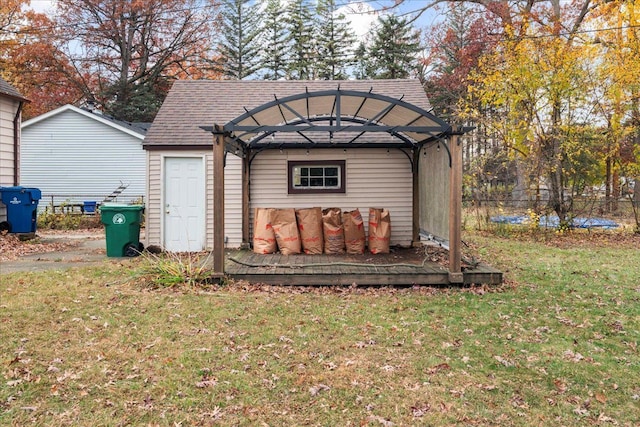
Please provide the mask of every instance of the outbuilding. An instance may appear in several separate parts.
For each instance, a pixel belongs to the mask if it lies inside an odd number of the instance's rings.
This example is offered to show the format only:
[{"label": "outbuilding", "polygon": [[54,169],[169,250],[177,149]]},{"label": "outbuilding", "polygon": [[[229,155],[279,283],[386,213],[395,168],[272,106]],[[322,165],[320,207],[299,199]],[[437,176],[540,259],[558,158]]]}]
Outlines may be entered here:
[{"label": "outbuilding", "polygon": [[[451,249],[448,282],[462,282],[460,243],[461,206],[461,162],[460,137],[466,130],[453,127],[431,114],[431,107],[419,80],[404,79],[364,81],[179,81],[175,82],[142,144],[147,151],[148,175],[146,218],[146,245],[156,245],[173,252],[213,250],[215,272],[224,274],[224,248],[249,247],[252,241],[253,209],[260,207],[285,208],[338,207],[344,210],[359,209],[366,215],[370,206],[389,209],[392,223],[391,245],[411,246],[428,237]],[[337,174],[339,179],[302,186],[296,171],[309,166]]]},{"label": "outbuilding", "polygon": [[43,193],[40,208],[69,204],[82,204],[87,201],[99,203],[116,192],[121,202],[143,201],[146,197],[146,153],[141,146],[150,123],[132,123],[114,119],[94,109],[66,105],[26,121],[22,124],[21,165],[21,185],[40,188]]}]

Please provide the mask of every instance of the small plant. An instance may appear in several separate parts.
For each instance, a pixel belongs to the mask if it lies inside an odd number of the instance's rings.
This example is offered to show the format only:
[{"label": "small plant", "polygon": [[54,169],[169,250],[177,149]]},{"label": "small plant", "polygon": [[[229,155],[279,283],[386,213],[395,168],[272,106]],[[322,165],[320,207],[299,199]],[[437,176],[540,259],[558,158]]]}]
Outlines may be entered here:
[{"label": "small plant", "polygon": [[179,253],[165,252],[158,254],[147,252],[143,252],[143,257],[146,262],[144,269],[144,273],[149,276],[152,283],[157,286],[168,287],[175,287],[184,285],[188,287],[195,287],[210,282],[212,268],[209,262],[213,253],[210,252],[205,255],[201,253]]}]

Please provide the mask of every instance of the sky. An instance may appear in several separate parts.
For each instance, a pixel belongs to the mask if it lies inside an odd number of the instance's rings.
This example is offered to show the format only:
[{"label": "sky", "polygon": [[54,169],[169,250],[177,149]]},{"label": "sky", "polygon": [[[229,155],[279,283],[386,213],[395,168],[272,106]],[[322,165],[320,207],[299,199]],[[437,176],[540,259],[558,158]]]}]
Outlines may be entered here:
[{"label": "sky", "polygon": [[[380,12],[395,5],[398,2],[394,0],[366,0],[360,1],[340,0],[336,0],[336,4],[345,4],[340,10],[352,23],[353,28],[357,36],[361,39],[370,29],[372,24],[376,22]],[[411,14],[427,3],[428,0],[403,0],[396,8],[392,9],[395,13],[402,14]],[[437,10],[428,10],[420,16],[414,25],[418,28],[429,26],[436,22],[442,17]],[[52,13],[55,9],[55,0],[31,0],[31,7],[34,11],[42,13]]]}]

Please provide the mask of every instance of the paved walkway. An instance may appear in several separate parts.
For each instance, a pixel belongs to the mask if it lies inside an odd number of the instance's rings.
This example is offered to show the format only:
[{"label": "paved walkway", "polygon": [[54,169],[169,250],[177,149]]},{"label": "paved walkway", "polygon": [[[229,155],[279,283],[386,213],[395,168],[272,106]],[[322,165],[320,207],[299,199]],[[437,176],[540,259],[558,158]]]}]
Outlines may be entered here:
[{"label": "paved walkway", "polygon": [[15,260],[4,261],[0,262],[0,274],[7,274],[17,272],[28,272],[54,270],[60,270],[74,267],[78,267],[99,264],[111,259],[106,256],[106,244],[104,235],[96,234],[63,234],[59,235],[47,234],[42,236],[41,241],[46,242],[73,242],[74,244],[63,249],[51,252],[31,254],[19,258]]}]

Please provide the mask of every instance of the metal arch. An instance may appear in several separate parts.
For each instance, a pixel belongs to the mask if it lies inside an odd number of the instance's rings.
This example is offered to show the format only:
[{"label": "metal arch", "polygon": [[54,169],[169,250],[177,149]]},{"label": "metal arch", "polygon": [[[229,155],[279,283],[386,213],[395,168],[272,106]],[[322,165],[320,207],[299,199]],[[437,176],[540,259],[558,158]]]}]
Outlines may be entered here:
[{"label": "metal arch", "polygon": [[[319,97],[334,96],[336,100],[342,96],[360,97],[364,99],[372,99],[386,102],[394,106],[400,106],[427,118],[443,128],[443,132],[450,129],[450,125],[427,111],[415,105],[396,98],[371,92],[366,92],[350,90],[344,90],[339,89],[310,92],[306,92],[273,100],[255,108],[231,120],[224,125],[223,129],[229,132],[233,132],[235,126],[247,118],[251,118],[255,121],[254,115],[266,110],[275,107],[281,108],[281,105],[294,101]],[[288,123],[282,125],[283,129]],[[286,132],[286,129],[281,130]]]},{"label": "metal arch", "polygon": [[[266,132],[246,142],[247,145],[252,148],[257,147],[259,142],[265,138],[278,132],[278,129],[273,131]],[[294,126],[301,124],[310,122],[327,121],[331,119],[330,117],[314,117],[303,120],[298,120],[289,122],[289,125]],[[384,131],[396,137],[404,142],[408,146],[412,147],[417,145],[412,140],[398,133],[391,130],[392,131]],[[361,124],[367,124],[370,120],[361,118],[343,117],[343,121]],[[298,128],[296,132],[307,139]],[[438,138],[438,135],[434,135],[429,139]],[[358,129],[354,127],[353,131],[358,131]]]}]

